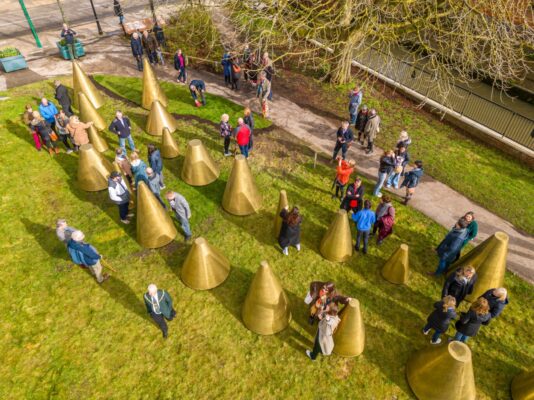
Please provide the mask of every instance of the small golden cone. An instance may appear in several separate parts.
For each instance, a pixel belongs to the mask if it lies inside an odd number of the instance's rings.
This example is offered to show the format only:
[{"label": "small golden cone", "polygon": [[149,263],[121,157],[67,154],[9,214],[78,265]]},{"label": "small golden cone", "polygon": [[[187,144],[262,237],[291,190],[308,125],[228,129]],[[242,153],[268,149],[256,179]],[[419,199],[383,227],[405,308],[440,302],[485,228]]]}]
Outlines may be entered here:
[{"label": "small golden cone", "polygon": [[98,109],[103,105],[104,101],[102,96],[93,83],[85,73],[82,69],[77,61],[73,61],[73,99],[75,108],[80,109],[78,94],[81,92],[85,93],[94,108]]},{"label": "small golden cone", "polygon": [[409,385],[418,399],[423,400],[473,400],[477,397],[470,348],[465,344],[456,340],[440,345],[430,345],[414,353],[408,361],[406,367],[406,374]]},{"label": "small golden cone", "polygon": [[401,244],[397,250],[395,251],[384,265],[381,271],[383,278],[394,284],[406,284],[408,280],[409,274],[409,248],[407,244]]},{"label": "small golden cone", "polygon": [[222,205],[225,210],[231,214],[241,216],[249,215],[257,212],[261,207],[262,200],[254,181],[251,171],[248,165],[247,160],[243,155],[237,155],[234,161],[231,173],[228,179],[223,196]]},{"label": "small golden cone", "polygon": [[253,279],[248,291],[242,310],[242,316],[244,324],[249,330],[262,335],[267,335],[274,334],[286,328],[291,320],[291,313],[287,296],[284,291],[278,279],[274,274],[266,261],[262,261],[258,270]]},{"label": "small golden cone", "polygon": [[282,219],[280,216],[281,211],[288,206],[287,194],[285,190],[281,190],[280,193],[278,206],[274,221],[274,232],[275,238],[279,237],[282,224]]},{"label": "small golden cone", "polygon": [[179,155],[179,148],[171,133],[168,128],[164,127],[163,130],[162,140],[161,153],[161,157],[169,159],[174,158]]},{"label": "small golden cone", "polygon": [[78,95],[79,99],[79,108],[80,120],[87,123],[92,121],[94,126],[101,131],[107,128],[103,117],[99,114],[97,110],[92,104],[84,93],[80,92]]},{"label": "small golden cone", "polygon": [[351,299],[342,312],[340,316],[341,320],[334,334],[334,352],[339,355],[345,357],[352,357],[360,355],[363,352],[365,344],[365,329],[360,309],[360,302],[356,299]]},{"label": "small golden cone", "polygon": [[99,134],[94,125],[93,125],[88,128],[88,134],[89,140],[90,142],[97,151],[102,153],[109,149],[109,147],[105,139],[99,135]]},{"label": "small golden cone", "polygon": [[449,273],[453,273],[458,267],[471,266],[476,269],[477,279],[472,293],[466,296],[467,301],[472,302],[482,295],[486,291],[492,288],[502,287],[506,269],[506,260],[508,249],[509,236],[503,232],[497,232],[489,237],[483,242],[462,257],[450,267]]},{"label": "small golden cone", "polygon": [[529,371],[521,373],[514,378],[512,382],[511,388],[512,400],[534,400],[534,370]]},{"label": "small golden cone", "polygon": [[181,179],[188,184],[192,186],[202,186],[207,185],[213,182],[218,178],[220,171],[200,140],[194,139],[189,141],[181,173]]},{"label": "small golden cone", "polygon": [[210,245],[204,238],[199,237],[195,239],[191,248],[183,264],[181,271],[181,280],[189,287],[196,290],[204,290],[211,289],[218,286],[224,282],[230,273],[230,263],[226,257],[218,250]]},{"label": "small golden cone", "polygon": [[146,130],[147,133],[154,136],[162,136],[163,128],[168,128],[172,134],[177,129],[176,125],[176,121],[174,118],[159,101],[155,100],[152,103],[150,110],[147,121]]},{"label": "small golden cone", "polygon": [[164,107],[168,107],[168,100],[165,94],[161,88],[158,82],[154,72],[147,58],[143,58],[143,82],[142,103],[142,107],[145,109],[150,110],[153,101],[158,100]]},{"label": "small golden cone", "polygon": [[342,209],[337,211],[335,217],[324,236],[320,245],[320,251],[323,257],[331,261],[342,262],[347,261],[352,255],[352,240],[347,211]]},{"label": "small golden cone", "polygon": [[137,240],[140,245],[146,248],[156,248],[164,246],[172,241],[177,236],[177,230],[170,216],[144,182],[140,181],[138,185],[137,190]]},{"label": "small golden cone", "polygon": [[108,188],[108,178],[113,169],[111,163],[98,152],[96,150],[91,144],[87,144],[80,146],[79,151],[78,171],[77,175],[78,183],[81,189],[87,191],[100,191]]}]

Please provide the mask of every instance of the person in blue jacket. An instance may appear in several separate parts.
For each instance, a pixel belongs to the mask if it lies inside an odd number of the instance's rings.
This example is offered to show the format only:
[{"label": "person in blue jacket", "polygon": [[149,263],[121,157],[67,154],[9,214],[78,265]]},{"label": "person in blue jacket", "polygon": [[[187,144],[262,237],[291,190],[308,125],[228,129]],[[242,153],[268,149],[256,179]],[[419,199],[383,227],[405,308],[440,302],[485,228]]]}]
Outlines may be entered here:
[{"label": "person in blue jacket", "polygon": [[109,274],[102,274],[102,266],[100,262],[102,257],[93,246],[85,242],[84,241],[85,236],[82,231],[77,230],[72,233],[71,238],[67,243],[67,249],[72,260],[76,265],[85,266],[89,268],[95,277],[98,283],[100,284],[109,278]]},{"label": "person in blue jacket", "polygon": [[[204,81],[199,79],[195,79],[190,82],[189,86],[190,90],[190,93],[197,107],[200,107],[201,104],[205,106],[206,105],[205,94],[206,89]],[[199,99],[200,97],[201,101],[200,103]]]},{"label": "person in blue jacket", "polygon": [[230,52],[226,51],[223,55],[222,59],[221,64],[223,67],[223,71],[225,83],[226,87],[227,86],[232,83],[232,64],[231,57],[232,59]]},{"label": "person in blue jacket", "polygon": [[439,257],[439,263],[438,267],[434,273],[430,273],[430,275],[438,276],[444,273],[455,259],[457,254],[461,249],[464,240],[466,236],[467,221],[463,218],[460,218],[435,250]]},{"label": "person in blue jacket", "polygon": [[41,115],[41,116],[51,128],[55,131],[55,117],[57,113],[58,115],[58,110],[54,104],[43,97],[39,106],[39,111]]},{"label": "person in blue jacket", "polygon": [[131,47],[132,53],[137,62],[137,67],[139,71],[143,71],[143,61],[142,63],[143,50],[142,41],[137,32],[132,33],[131,42]]},{"label": "person in blue jacket", "polygon": [[[488,302],[490,309],[491,320],[499,316],[507,305],[508,305],[509,301],[507,293],[507,289],[500,287],[502,288],[496,288],[490,289],[479,297],[485,298]],[[483,324],[485,325],[489,324],[489,321]]]},{"label": "person in blue jacket", "polygon": [[407,205],[410,200],[415,192],[415,189],[418,185],[424,173],[423,168],[423,163],[420,159],[415,162],[415,167],[410,171],[405,173],[403,183],[402,181],[401,188],[406,186],[406,195],[403,204]]},{"label": "person in blue jacket", "polygon": [[162,174],[163,164],[160,151],[154,144],[150,144],[147,146],[148,152],[148,158],[149,164],[155,174],[158,175],[159,179],[160,189],[164,189],[165,187]]},{"label": "person in blue jacket", "polygon": [[371,229],[376,221],[376,217],[375,212],[371,210],[372,203],[368,200],[364,200],[364,209],[359,211],[351,216],[356,225],[357,231],[357,236],[355,249],[358,253],[360,249],[360,243],[363,237],[363,254],[367,254],[368,242],[369,237]]}]

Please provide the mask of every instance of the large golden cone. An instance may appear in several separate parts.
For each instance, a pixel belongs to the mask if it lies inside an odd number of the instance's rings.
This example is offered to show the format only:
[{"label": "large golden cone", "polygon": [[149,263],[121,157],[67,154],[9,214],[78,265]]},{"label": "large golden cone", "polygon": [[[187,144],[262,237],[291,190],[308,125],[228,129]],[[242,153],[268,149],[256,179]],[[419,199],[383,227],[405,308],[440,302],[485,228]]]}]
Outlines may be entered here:
[{"label": "large golden cone", "polygon": [[112,164],[114,172],[115,171],[121,173],[121,175],[127,187],[127,188],[131,195],[130,198],[130,208],[132,208],[135,202],[134,201],[135,197],[132,194],[134,193],[130,184],[124,173],[120,167],[120,165],[115,161],[114,160]]},{"label": "large golden cone", "polygon": [[196,290],[207,290],[218,286],[226,280],[230,272],[230,263],[226,257],[218,250],[210,245],[204,238],[199,237],[195,239],[191,248],[183,264],[181,271],[181,280],[189,287]]},{"label": "large golden cone", "polygon": [[363,352],[365,344],[365,330],[363,320],[361,314],[359,301],[356,299],[351,299],[341,314],[341,320],[334,334],[334,352],[341,356],[348,357],[352,357],[360,355]]},{"label": "large golden cone", "polygon": [[147,121],[146,130],[147,133],[154,136],[162,136],[163,128],[168,128],[171,133],[177,130],[176,124],[176,120],[174,118],[159,101],[155,100],[152,103],[148,117]]},{"label": "large golden cone", "polygon": [[511,387],[512,400],[534,400],[534,370],[532,370],[518,375],[513,379]]},{"label": "large golden cone", "polygon": [[262,200],[254,181],[252,174],[246,159],[243,155],[237,155],[234,161],[231,173],[228,179],[223,196],[222,205],[225,210],[231,214],[241,216],[249,215],[257,212],[261,206]]},{"label": "large golden cone", "polygon": [[140,245],[146,248],[156,248],[164,246],[172,241],[177,236],[177,230],[170,216],[144,182],[140,181],[138,185],[137,190],[137,240]]},{"label": "large golden cone", "polygon": [[182,180],[188,184],[194,186],[202,186],[207,185],[213,182],[218,178],[220,171],[200,140],[194,139],[189,141],[181,173]]},{"label": "large golden cone", "polygon": [[79,99],[79,108],[80,120],[86,123],[92,121],[94,125],[97,129],[101,131],[106,129],[106,124],[103,118],[92,104],[84,93],[80,92],[78,95]]},{"label": "large golden cone", "polygon": [[488,238],[483,242],[466,254],[450,267],[449,272],[453,272],[458,268],[464,266],[471,266],[475,268],[478,278],[474,286],[473,293],[465,297],[467,301],[472,302],[482,295],[487,290],[493,288],[502,287],[506,268],[506,260],[508,249],[509,236],[503,232],[497,232]]},{"label": "large golden cone", "polygon": [[79,103],[78,94],[81,92],[85,93],[92,105],[97,109],[103,105],[104,101],[102,96],[93,83],[85,73],[80,66],[77,61],[73,61],[73,100],[75,108],[79,109]]},{"label": "large golden cone", "polygon": [[384,278],[390,282],[396,284],[406,284],[408,280],[409,274],[409,248],[407,244],[401,244],[398,249],[394,252],[382,268],[381,273]]},{"label": "large golden cone", "polygon": [[161,153],[161,157],[170,159],[179,156],[179,148],[171,133],[168,128],[164,127],[163,130],[162,140]]},{"label": "large golden cone", "polygon": [[79,151],[78,171],[77,175],[78,183],[81,189],[87,191],[100,191],[108,188],[108,178],[113,169],[111,163],[97,152],[93,145],[89,144],[80,146]]},{"label": "large golden cone", "polygon": [[320,251],[323,257],[331,261],[342,262],[347,261],[352,255],[352,240],[347,212],[342,209],[337,211],[335,217],[324,236],[320,245]]},{"label": "large golden cone", "polygon": [[281,211],[288,206],[287,194],[285,190],[280,191],[278,207],[276,213],[274,223],[274,234],[277,239],[279,237],[282,224],[282,219],[280,216]]},{"label": "large golden cone", "polygon": [[142,107],[145,109],[150,110],[153,101],[158,100],[164,107],[168,107],[168,100],[165,94],[161,88],[158,82],[154,72],[147,58],[143,58],[143,84],[142,103]]},{"label": "large golden cone", "polygon": [[242,310],[242,316],[245,326],[253,332],[263,335],[268,335],[276,333],[286,328],[291,320],[291,313],[287,296],[284,291],[278,279],[274,274],[266,261],[262,261],[258,270],[253,279],[248,291]]},{"label": "large golden cone", "polygon": [[476,396],[476,390],[470,348],[465,344],[457,340],[437,346],[430,345],[414,353],[407,363],[406,372],[409,385],[419,400],[474,400]]},{"label": "large golden cone", "polygon": [[105,139],[99,135],[99,134],[94,125],[93,125],[88,128],[88,134],[89,140],[90,142],[97,151],[102,153],[109,149],[109,147]]}]

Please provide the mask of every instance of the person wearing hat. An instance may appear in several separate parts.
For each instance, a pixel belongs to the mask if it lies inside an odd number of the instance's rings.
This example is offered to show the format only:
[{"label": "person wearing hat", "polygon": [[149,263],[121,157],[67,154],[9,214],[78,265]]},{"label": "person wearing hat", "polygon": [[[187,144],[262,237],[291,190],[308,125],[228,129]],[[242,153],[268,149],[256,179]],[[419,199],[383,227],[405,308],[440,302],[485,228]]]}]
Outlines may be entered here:
[{"label": "person wearing hat", "polygon": [[407,205],[409,201],[412,197],[415,191],[415,189],[418,185],[420,180],[424,173],[423,168],[423,163],[420,159],[415,162],[415,167],[411,170],[405,173],[403,183],[402,181],[401,188],[406,186],[406,194],[403,204]]},{"label": "person wearing hat", "polygon": [[150,284],[148,287],[146,292],[143,297],[148,313],[161,330],[164,338],[168,338],[168,328],[166,320],[172,321],[176,315],[176,311],[174,310],[171,296],[166,291],[157,288],[156,284]]},{"label": "person wearing hat", "polygon": [[117,171],[113,171],[110,175],[108,179],[108,191],[110,199],[114,203],[118,205],[120,219],[122,223],[127,224],[131,223],[128,217],[130,217],[134,214],[129,214],[128,210],[130,199],[130,194],[127,186],[121,174]]},{"label": "person wearing hat", "polygon": [[407,132],[408,131],[402,130],[404,131],[401,131],[399,138],[397,141],[396,146],[397,149],[403,147],[407,149],[408,149],[408,147],[412,142],[412,141]]},{"label": "person wearing hat", "polygon": [[77,230],[78,229],[68,226],[67,221],[66,219],[58,219],[56,222],[56,234],[59,240],[66,245],[68,244],[68,243],[71,238],[73,232]]},{"label": "person wearing hat", "polygon": [[84,241],[85,236],[82,231],[77,230],[72,232],[71,237],[67,244],[67,249],[72,260],[76,265],[85,266],[89,268],[95,277],[99,285],[109,278],[108,274],[102,274],[102,266],[100,262],[102,257],[93,246],[85,242]]}]

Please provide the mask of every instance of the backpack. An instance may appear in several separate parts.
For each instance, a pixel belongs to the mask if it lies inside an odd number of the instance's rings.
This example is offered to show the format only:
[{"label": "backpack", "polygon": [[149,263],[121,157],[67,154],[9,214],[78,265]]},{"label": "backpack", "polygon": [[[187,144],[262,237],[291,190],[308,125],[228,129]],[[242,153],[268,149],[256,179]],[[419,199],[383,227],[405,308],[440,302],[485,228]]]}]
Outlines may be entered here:
[{"label": "backpack", "polygon": [[232,64],[232,68],[234,73],[240,73],[241,71],[241,70],[240,66],[236,64]]}]

